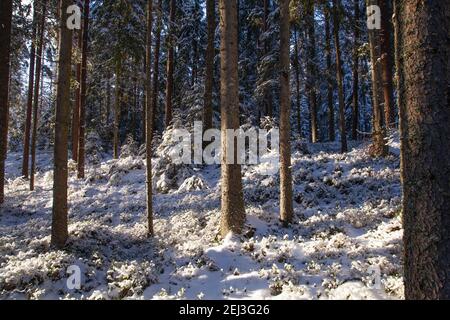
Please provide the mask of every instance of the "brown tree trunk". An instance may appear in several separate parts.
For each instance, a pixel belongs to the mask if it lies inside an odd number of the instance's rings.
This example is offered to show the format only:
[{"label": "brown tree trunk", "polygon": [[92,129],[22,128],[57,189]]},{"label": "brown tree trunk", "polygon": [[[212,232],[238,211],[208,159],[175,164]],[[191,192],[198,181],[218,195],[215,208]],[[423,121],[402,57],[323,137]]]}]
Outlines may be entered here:
[{"label": "brown tree trunk", "polygon": [[315,28],[315,4],[313,0],[308,0],[307,4],[307,14],[308,24],[307,29],[309,41],[308,47],[308,51],[307,76],[308,77],[307,84],[307,88],[309,104],[310,108],[311,136],[311,142],[316,144],[319,140],[318,131],[318,121],[317,116],[318,108],[317,103],[316,80],[317,75],[316,70],[317,69],[316,62],[316,51]]},{"label": "brown tree trunk", "polygon": [[220,18],[221,42],[221,115],[222,146],[221,185],[222,190],[221,201],[221,221],[220,230],[222,237],[230,232],[241,233],[245,222],[245,211],[243,197],[241,167],[236,161],[237,147],[236,139],[234,139],[234,152],[233,156],[234,160],[233,164],[227,163],[227,154],[232,151],[227,149],[227,140],[232,138],[227,137],[227,129],[237,130],[239,127],[239,98],[238,94],[239,90],[238,67],[238,41],[237,26],[238,24],[236,0],[220,0],[219,4]]},{"label": "brown tree trunk", "polygon": [[0,204],[4,202],[4,197],[5,163],[7,152],[8,124],[9,102],[9,87],[10,73],[11,31],[12,9],[12,0],[2,0],[0,3],[0,44],[1,42],[0,51],[0,95]]},{"label": "brown tree trunk", "polygon": [[33,101],[34,79],[35,66],[36,54],[36,47],[35,47],[37,32],[37,11],[36,9],[37,1],[35,1],[33,11],[33,25],[31,42],[30,55],[30,61],[28,87],[27,104],[25,125],[24,138],[24,145],[22,163],[22,175],[25,179],[29,177],[29,162],[30,146],[31,124]]},{"label": "brown tree trunk", "polygon": [[45,30],[46,4],[46,0],[42,0],[41,13],[38,31],[37,53],[36,62],[34,93],[33,110],[33,123],[32,127],[31,148],[31,160],[30,183],[30,191],[34,191],[34,184],[36,161],[36,152],[37,132],[38,120],[39,98],[40,86],[41,74],[43,55],[43,43]]},{"label": "brown tree trunk", "polygon": [[68,159],[68,133],[70,113],[70,80],[72,41],[72,31],[67,28],[67,22],[68,16],[67,11],[67,7],[72,4],[72,0],[61,0],[59,10],[60,14],[59,29],[59,56],[56,105],[55,140],[54,149],[54,174],[53,197],[52,224],[51,243],[58,248],[62,248],[66,243],[68,236],[68,214],[67,191],[68,187],[67,183],[68,173],[67,163]]},{"label": "brown tree trunk", "polygon": [[152,197],[152,169],[151,165],[152,151],[152,143],[153,125],[152,118],[153,110],[152,101],[151,68],[150,69],[151,64],[152,28],[152,0],[148,0],[147,9],[147,20],[146,43],[146,68],[145,72],[146,76],[146,81],[145,85],[146,91],[146,190],[147,212],[147,228],[148,236],[151,237],[154,235],[153,224]]},{"label": "brown tree trunk", "polygon": [[301,118],[301,106],[300,83],[300,69],[299,52],[299,48],[300,44],[298,32],[298,27],[296,27],[295,29],[295,33],[294,56],[294,62],[293,60],[295,76],[296,101],[297,123],[298,131],[300,138],[302,137]]},{"label": "brown tree trunk", "polygon": [[325,14],[325,31],[326,37],[325,51],[326,55],[327,75],[327,98],[328,120],[328,135],[329,141],[335,141],[335,113],[333,99],[333,90],[332,67],[331,44],[331,25],[330,27],[331,13],[329,3],[330,2],[326,1]]},{"label": "brown tree trunk", "polygon": [[293,216],[292,181],[291,162],[290,127],[290,111],[291,107],[290,90],[290,27],[289,0],[281,0],[280,5],[280,91],[280,179],[280,216],[281,220],[284,224],[288,224],[292,222]]},{"label": "brown tree trunk", "polygon": [[87,81],[87,62],[88,44],[89,24],[90,0],[84,0],[84,11],[83,32],[82,51],[81,74],[80,104],[78,109],[79,109],[79,132],[77,168],[77,177],[80,179],[84,179],[85,173],[85,113],[86,103]]},{"label": "brown tree trunk", "polygon": [[159,75],[160,53],[161,41],[162,19],[162,0],[158,0],[157,11],[157,23],[155,44],[154,61],[153,75],[153,79],[152,86],[153,84],[152,101],[153,110],[152,117],[152,127],[154,131],[156,127],[156,115],[158,111],[159,82]]},{"label": "brown tree trunk", "polygon": [[333,0],[333,21],[334,27],[333,29],[335,45],[336,53],[336,66],[338,91],[339,103],[339,122],[341,141],[341,153],[344,153],[348,151],[346,131],[345,110],[344,92],[343,85],[343,73],[341,55],[339,34],[340,26],[340,22],[339,11],[341,7],[341,3],[340,0]]},{"label": "brown tree trunk", "polygon": [[174,61],[174,25],[175,20],[176,0],[170,0],[170,7],[169,28],[169,32],[167,42],[168,57],[167,58],[167,71],[166,94],[165,117],[165,126],[168,127],[172,121],[173,105],[173,83]]},{"label": "brown tree trunk", "polygon": [[113,151],[113,155],[114,159],[119,159],[119,150],[120,138],[119,134],[121,106],[120,84],[121,80],[122,64],[121,58],[120,56],[116,62],[115,71],[116,75],[115,92],[114,116],[114,132]]},{"label": "brown tree trunk", "polygon": [[[376,50],[376,30],[368,30],[371,62],[372,91],[373,109],[373,146],[371,151],[372,155],[378,157],[387,155],[387,147],[385,143],[385,131],[383,127],[382,118],[383,118],[379,100],[379,88],[378,84],[379,80],[377,69],[378,71],[378,66]],[[367,5],[376,5],[376,0],[367,0]]]},{"label": "brown tree trunk", "polygon": [[395,128],[395,120],[393,92],[392,56],[391,43],[391,35],[392,28],[390,27],[391,15],[390,5],[387,0],[380,0],[378,1],[381,11],[381,28],[380,39],[381,59],[382,80],[383,88],[385,123],[387,128]]},{"label": "brown tree trunk", "polygon": [[207,6],[206,10],[207,18],[207,44],[205,60],[205,88],[204,95],[203,118],[203,130],[205,131],[212,128],[213,109],[212,106],[213,81],[214,79],[214,60],[215,50],[214,46],[215,26],[215,0],[207,0]]},{"label": "brown tree trunk", "polygon": [[403,196],[404,248],[404,278],[406,299],[450,299],[450,161],[450,93],[448,89],[450,66],[450,51],[448,43],[450,26],[450,1],[430,1],[408,0],[398,1],[400,46],[402,61],[401,90],[402,94],[401,117]]},{"label": "brown tree trunk", "polygon": [[[79,127],[80,123],[79,117],[79,113],[81,89],[81,61],[76,64],[76,75],[77,87],[75,91],[75,104],[73,108],[72,115],[72,158],[74,161],[78,161],[78,155],[79,133]],[[80,52],[82,51],[82,29],[77,30],[77,45]]]},{"label": "brown tree trunk", "polygon": [[360,0],[354,0],[354,31],[353,66],[353,82],[352,105],[352,139],[357,141],[358,137],[359,111],[359,103],[358,99],[359,91],[359,54],[358,50],[359,48],[359,44],[360,30],[359,32],[360,24],[359,22],[360,18]]}]

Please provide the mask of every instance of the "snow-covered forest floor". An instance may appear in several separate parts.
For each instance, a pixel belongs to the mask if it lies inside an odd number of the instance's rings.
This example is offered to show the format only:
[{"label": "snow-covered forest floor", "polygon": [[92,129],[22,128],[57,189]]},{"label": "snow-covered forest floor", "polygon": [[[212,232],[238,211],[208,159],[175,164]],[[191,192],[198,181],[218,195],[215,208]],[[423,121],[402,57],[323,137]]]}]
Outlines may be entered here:
[{"label": "snow-covered forest floor", "polygon": [[[295,223],[288,228],[283,228],[278,219],[278,176],[265,176],[260,174],[257,166],[242,168],[247,218],[245,235],[218,239],[220,208],[220,167],[187,168],[168,166],[156,156],[153,162],[155,191],[154,202],[156,238],[146,238],[145,191],[145,171],[143,158],[136,156],[124,157],[118,160],[104,159],[89,167],[85,181],[77,180],[72,162],[69,181],[69,224],[70,239],[64,251],[50,250],[50,239],[52,198],[52,151],[39,151],[35,192],[28,192],[28,182],[20,178],[21,153],[10,153],[7,162],[6,202],[0,210],[0,298],[30,299],[63,298],[104,299],[136,298],[149,299],[397,299],[403,297],[401,261],[401,195],[397,143],[391,144],[391,155],[385,159],[373,159],[368,156],[368,144],[352,144],[352,151],[344,155],[339,154],[339,144],[308,145],[309,154],[297,151],[293,154],[293,164]],[[67,267],[76,264],[82,269],[81,290],[70,290],[66,287]],[[380,269],[381,287],[371,287],[372,275]]]}]

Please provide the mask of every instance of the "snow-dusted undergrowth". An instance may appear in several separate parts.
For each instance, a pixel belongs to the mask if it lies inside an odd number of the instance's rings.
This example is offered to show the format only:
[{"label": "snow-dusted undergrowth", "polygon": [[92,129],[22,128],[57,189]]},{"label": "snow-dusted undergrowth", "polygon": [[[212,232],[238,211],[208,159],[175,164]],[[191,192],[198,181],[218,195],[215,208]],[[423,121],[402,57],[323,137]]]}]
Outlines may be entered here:
[{"label": "snow-dusted undergrowth", "polygon": [[[290,228],[283,228],[278,220],[278,176],[263,176],[257,167],[244,167],[243,172],[247,219],[245,235],[221,239],[217,237],[220,209],[220,168],[216,166],[197,168],[173,168],[158,157],[154,159],[154,189],[159,190],[154,199],[156,238],[147,240],[145,222],[145,169],[143,159],[133,155],[117,160],[103,160],[90,167],[85,181],[77,180],[72,170],[70,177],[69,203],[70,239],[64,251],[50,250],[50,237],[52,194],[51,153],[39,152],[36,191],[29,193],[27,182],[19,178],[20,154],[10,154],[7,163],[6,202],[0,210],[0,298],[34,299],[57,298],[109,299],[134,298],[141,299],[246,299],[358,299],[403,298],[401,270],[401,235],[399,164],[398,152],[394,151],[387,159],[373,159],[368,156],[365,144],[356,146],[349,154],[337,154],[338,146],[334,144],[309,145],[310,154],[294,153],[293,159],[295,222]],[[82,269],[82,285],[80,290],[70,290],[66,287],[67,267],[74,264]],[[371,273],[380,271],[381,288],[373,287]]]}]

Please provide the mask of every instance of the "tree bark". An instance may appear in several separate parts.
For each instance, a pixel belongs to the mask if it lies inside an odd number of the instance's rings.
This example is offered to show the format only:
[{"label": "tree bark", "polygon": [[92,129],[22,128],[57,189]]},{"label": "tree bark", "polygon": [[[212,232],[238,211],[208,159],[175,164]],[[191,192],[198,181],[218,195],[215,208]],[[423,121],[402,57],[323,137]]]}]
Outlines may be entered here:
[{"label": "tree bark", "polygon": [[230,232],[241,233],[245,222],[245,212],[242,187],[241,166],[236,162],[237,146],[236,139],[234,139],[234,164],[227,164],[227,154],[232,151],[227,149],[227,129],[237,130],[239,127],[239,113],[238,54],[238,39],[237,26],[238,24],[236,0],[220,0],[219,4],[220,18],[221,42],[221,127],[222,146],[221,185],[222,190],[221,201],[221,220],[220,231],[222,236],[226,235]]},{"label": "tree bark", "polygon": [[212,100],[213,89],[214,73],[214,62],[215,50],[214,46],[215,30],[215,0],[207,0],[207,6],[206,10],[207,18],[207,44],[205,60],[205,88],[204,95],[203,118],[203,127],[204,131],[212,128],[213,113]]},{"label": "tree bark", "polygon": [[80,101],[79,108],[79,118],[78,139],[77,177],[80,179],[84,179],[85,175],[85,113],[86,103],[87,81],[87,65],[88,43],[89,26],[90,0],[84,0],[84,8],[83,33],[82,50],[81,73]]},{"label": "tree bark", "polygon": [[360,24],[359,22],[360,18],[360,0],[354,0],[354,31],[353,66],[353,82],[352,105],[352,139],[357,141],[358,137],[359,113],[359,51],[358,53],[359,47],[360,30],[359,32]]},{"label": "tree bark", "polygon": [[152,197],[152,169],[151,165],[152,151],[153,120],[153,115],[151,75],[151,65],[152,27],[152,0],[148,0],[147,7],[147,20],[146,43],[146,68],[145,72],[146,76],[146,85],[145,83],[146,91],[146,190],[147,212],[147,228],[148,236],[151,237],[154,235],[153,224]]},{"label": "tree bark", "polygon": [[36,54],[36,48],[37,26],[37,1],[34,1],[33,16],[33,25],[31,42],[30,55],[30,65],[29,70],[28,89],[27,102],[26,115],[24,137],[24,143],[22,163],[22,175],[26,180],[29,176],[29,163],[30,147],[31,125],[32,113],[33,101],[34,79],[35,66]]},{"label": "tree bark", "polygon": [[448,43],[450,26],[450,1],[438,1],[404,0],[397,1],[399,17],[400,53],[402,59],[401,80],[401,92],[403,100],[400,108],[401,116],[403,196],[404,248],[404,278],[406,299],[450,299],[450,178],[450,97],[449,86],[450,58],[450,51]]},{"label": "tree bark", "polygon": [[311,136],[311,142],[316,144],[319,140],[318,131],[318,120],[317,116],[318,108],[317,103],[316,80],[317,76],[316,69],[317,71],[316,60],[316,51],[315,28],[315,4],[313,0],[308,0],[307,4],[307,14],[308,24],[307,29],[309,41],[308,47],[308,51],[307,76],[308,77],[307,84],[307,88],[309,104],[310,108]]},{"label": "tree bark", "polygon": [[331,44],[331,28],[330,24],[331,16],[331,12],[328,0],[327,0],[325,10],[325,31],[326,37],[325,51],[326,55],[327,75],[327,98],[328,120],[328,135],[329,141],[335,142],[335,114],[333,98],[333,90],[332,67]]},{"label": "tree bark", "polygon": [[[76,75],[77,87],[75,91],[75,104],[73,108],[72,115],[72,160],[78,161],[78,155],[79,133],[79,127],[80,123],[79,116],[79,112],[81,89],[81,61],[76,64]],[[80,52],[82,51],[82,29],[78,29],[76,33],[77,33],[77,45]]]},{"label": "tree bark", "polygon": [[338,91],[339,103],[339,122],[341,141],[341,153],[344,153],[348,151],[346,131],[345,110],[344,92],[343,85],[343,73],[341,55],[339,34],[340,26],[340,22],[339,11],[341,7],[341,3],[340,0],[333,0],[333,21],[334,27],[333,29],[336,54],[336,66]]},{"label": "tree bark", "polygon": [[170,7],[169,28],[169,32],[167,42],[168,57],[167,58],[167,71],[166,94],[165,117],[165,127],[168,127],[171,123],[172,119],[173,107],[173,83],[174,61],[174,41],[175,43],[174,34],[175,12],[176,8],[176,4],[175,0],[170,0]]},{"label": "tree bark", "polygon": [[0,95],[0,204],[4,202],[4,197],[5,163],[7,152],[8,124],[9,102],[9,91],[10,69],[11,36],[12,6],[12,0],[2,0],[0,3],[0,44],[1,42],[0,51]]},{"label": "tree bark", "polygon": [[41,13],[38,32],[37,52],[36,61],[34,93],[33,110],[33,123],[32,127],[31,148],[31,161],[30,184],[30,191],[34,191],[34,184],[36,161],[36,152],[37,132],[38,120],[39,98],[42,65],[43,51],[43,43],[45,30],[46,4],[46,0],[43,0],[41,6]]},{"label": "tree bark", "polygon": [[68,154],[68,135],[70,107],[70,79],[72,40],[72,31],[68,29],[66,23],[68,18],[67,7],[72,4],[72,0],[61,0],[59,10],[60,14],[59,29],[59,55],[56,106],[55,138],[54,151],[54,174],[53,197],[52,224],[51,243],[58,248],[62,248],[66,243],[68,236],[68,216],[67,187],[68,170],[67,166]]},{"label": "tree bark", "polygon": [[300,139],[302,137],[301,118],[301,102],[300,85],[301,87],[300,80],[300,69],[299,52],[299,48],[300,44],[298,32],[298,27],[295,27],[295,34],[294,55],[294,59],[293,63],[294,65],[295,79],[296,101],[297,123],[298,131]]},{"label": "tree bark", "polygon": [[292,222],[293,216],[292,182],[291,161],[290,128],[290,111],[291,107],[290,90],[290,27],[289,0],[281,0],[280,3],[280,87],[280,173],[280,217],[283,224],[288,224]]}]

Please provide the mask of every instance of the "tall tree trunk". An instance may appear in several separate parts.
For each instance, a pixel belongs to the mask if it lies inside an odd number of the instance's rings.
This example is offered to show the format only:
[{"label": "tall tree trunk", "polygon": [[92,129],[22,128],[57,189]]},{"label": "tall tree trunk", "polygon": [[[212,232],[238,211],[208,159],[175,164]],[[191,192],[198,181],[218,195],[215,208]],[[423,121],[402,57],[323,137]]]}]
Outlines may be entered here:
[{"label": "tall tree trunk", "polygon": [[159,75],[160,53],[161,41],[162,19],[162,0],[158,0],[157,11],[157,21],[155,45],[154,60],[153,76],[153,80],[152,85],[153,85],[152,100],[153,111],[152,116],[152,127],[154,131],[156,128],[156,115],[158,111],[159,82]]},{"label": "tall tree trunk", "polygon": [[336,53],[336,66],[338,91],[339,103],[339,121],[341,141],[341,153],[344,153],[348,151],[346,131],[345,110],[344,92],[343,85],[343,72],[341,56],[340,43],[339,35],[340,27],[340,22],[339,11],[341,7],[341,3],[340,0],[333,0],[333,20],[334,28],[333,28]]},{"label": "tall tree trunk", "polygon": [[165,126],[168,127],[172,121],[173,105],[173,89],[174,57],[174,47],[175,43],[174,34],[175,12],[176,8],[176,4],[175,0],[170,0],[170,7],[169,28],[169,32],[167,42],[168,57],[167,58],[167,71],[166,94],[165,117]]},{"label": "tall tree trunk", "polygon": [[0,3],[0,44],[1,42],[0,51],[0,95],[0,204],[4,202],[4,191],[5,169],[5,163],[7,152],[8,124],[9,100],[10,65],[11,39],[11,31],[12,9],[12,0],[2,0]]},{"label": "tall tree trunk", "polygon": [[[236,139],[227,136],[227,129],[237,130],[239,127],[239,98],[238,94],[239,90],[238,65],[238,40],[237,25],[238,25],[236,0],[220,0],[219,4],[220,18],[221,42],[221,115],[222,146],[221,185],[222,190],[221,199],[221,223],[220,227],[221,235],[224,236],[230,232],[241,233],[245,222],[245,212],[242,187],[241,166],[236,162],[237,146]],[[233,160],[233,164],[227,163],[227,153],[234,151],[232,156]],[[228,150],[227,143],[229,139],[233,140],[234,150]]]},{"label": "tall tree trunk", "polygon": [[206,10],[207,18],[207,44],[205,60],[205,88],[204,95],[203,118],[203,127],[205,131],[212,128],[213,109],[212,104],[213,85],[214,77],[214,62],[215,50],[214,46],[215,30],[215,0],[207,0],[207,6]]},{"label": "tall tree trunk", "polygon": [[[72,160],[78,161],[78,155],[79,133],[79,127],[80,123],[79,117],[79,113],[81,89],[81,61],[76,64],[76,75],[77,87],[75,91],[75,104],[73,108],[72,115]],[[76,31],[77,37],[77,45],[80,52],[82,51],[82,28]]]},{"label": "tall tree trunk", "polygon": [[89,26],[90,0],[84,0],[84,8],[83,35],[82,50],[81,73],[81,85],[80,94],[79,117],[79,132],[77,168],[77,177],[80,179],[84,179],[85,175],[85,113],[86,103],[87,81],[87,65],[88,43]]},{"label": "tall tree trunk", "polygon": [[41,13],[39,25],[37,48],[35,83],[34,87],[33,116],[32,134],[31,141],[31,161],[30,184],[30,190],[33,191],[34,189],[34,184],[36,161],[36,152],[37,132],[38,120],[39,98],[41,74],[42,65],[43,57],[43,45],[45,29],[46,7],[46,0],[43,0],[41,6]]},{"label": "tall tree trunk", "polygon": [[67,187],[68,170],[67,166],[68,154],[68,133],[70,113],[70,80],[72,41],[72,31],[67,28],[67,22],[68,16],[67,11],[67,7],[72,4],[72,0],[61,0],[59,10],[60,14],[59,29],[59,55],[56,106],[55,138],[54,151],[54,174],[53,197],[52,224],[51,243],[58,248],[62,248],[66,243],[68,236],[68,218]]},{"label": "tall tree trunk", "polygon": [[25,125],[24,138],[24,143],[22,163],[22,175],[25,179],[29,177],[29,162],[30,146],[31,124],[33,101],[34,79],[35,66],[36,54],[36,46],[35,48],[37,33],[37,1],[34,1],[33,16],[33,24],[30,53],[30,63],[29,72],[28,87],[27,104]]},{"label": "tall tree trunk", "polygon": [[[386,155],[388,150],[385,144],[385,131],[383,127],[383,118],[380,104],[379,99],[379,88],[378,83],[379,83],[377,54],[376,53],[376,31],[372,29],[368,31],[371,62],[372,97],[373,105],[373,140],[372,155],[378,157]],[[367,0],[367,5],[376,5],[376,0]]]},{"label": "tall tree trunk", "polygon": [[298,28],[296,25],[295,29],[295,33],[294,56],[294,60],[293,62],[294,66],[295,78],[296,100],[297,123],[298,131],[300,138],[302,137],[301,118],[301,106],[300,83],[300,69],[299,52],[299,48],[300,44],[298,32]]},{"label": "tall tree trunk", "polygon": [[450,160],[450,92],[447,87],[450,83],[450,51],[448,43],[450,26],[450,1],[431,1],[409,0],[398,1],[400,46],[402,61],[401,90],[403,101],[400,109],[401,117],[403,196],[404,246],[404,278],[406,299],[450,299],[450,194],[449,190]]},{"label": "tall tree trunk", "polygon": [[291,163],[290,127],[290,111],[291,107],[290,90],[290,27],[289,0],[281,0],[280,5],[280,91],[280,179],[280,215],[281,221],[285,224],[291,223],[293,218],[292,180]]},{"label": "tall tree trunk", "polygon": [[386,128],[395,127],[395,120],[393,92],[392,56],[391,43],[391,37],[390,35],[392,30],[390,23],[392,14],[391,11],[391,4],[386,0],[380,0],[378,1],[381,11],[381,31],[380,36],[381,62],[382,78],[384,102],[384,109]]},{"label": "tall tree trunk", "polygon": [[146,190],[147,212],[147,232],[150,237],[154,235],[153,224],[152,197],[152,169],[151,165],[152,151],[152,146],[153,124],[152,120],[153,108],[152,102],[151,69],[151,65],[152,27],[152,0],[148,0],[147,9],[147,20],[146,43],[146,65],[147,67],[145,71],[146,77],[146,85],[145,83],[146,91]]},{"label": "tall tree trunk", "polygon": [[120,87],[121,83],[122,62],[122,58],[120,56],[116,62],[115,71],[116,77],[115,82],[116,80],[115,87],[115,93],[114,116],[114,134],[113,151],[113,155],[114,159],[119,159],[120,137],[119,133],[120,125],[121,103]]},{"label": "tall tree trunk", "polygon": [[329,141],[335,141],[335,114],[333,98],[333,89],[332,66],[331,43],[331,28],[330,24],[331,16],[331,12],[328,0],[327,0],[325,10],[325,31],[326,37],[325,51],[326,55],[327,75],[327,98],[328,120],[328,135]]},{"label": "tall tree trunk", "polygon": [[359,44],[360,30],[359,32],[360,24],[360,0],[354,0],[354,31],[353,66],[353,82],[352,105],[352,139],[357,140],[358,136],[359,112],[359,103],[358,99],[359,93]]},{"label": "tall tree trunk", "polygon": [[316,70],[317,69],[316,62],[316,51],[315,28],[315,6],[314,1],[308,0],[307,5],[307,10],[308,24],[307,29],[309,41],[308,48],[308,56],[307,71],[308,75],[307,86],[308,97],[310,109],[311,135],[311,142],[316,144],[319,140],[318,131],[318,120],[317,116],[318,108],[317,103],[316,80],[317,75]]}]

